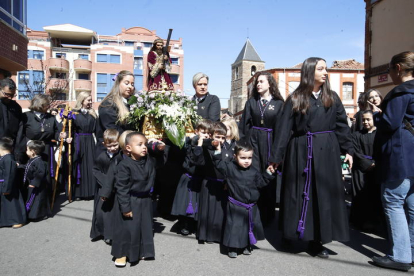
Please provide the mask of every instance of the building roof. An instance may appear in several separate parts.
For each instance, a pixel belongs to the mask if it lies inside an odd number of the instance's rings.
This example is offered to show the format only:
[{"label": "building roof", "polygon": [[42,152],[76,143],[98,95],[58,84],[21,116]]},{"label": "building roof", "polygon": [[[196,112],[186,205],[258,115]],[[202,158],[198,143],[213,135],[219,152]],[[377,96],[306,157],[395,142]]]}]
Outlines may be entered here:
[{"label": "building roof", "polygon": [[251,43],[249,39],[247,39],[247,40],[241,51],[238,56],[234,63],[244,60],[254,61],[263,62],[260,57]]},{"label": "building roof", "polygon": [[48,26],[43,27],[44,31],[48,33],[51,37],[60,39],[65,40],[69,40],[71,44],[76,44],[76,42],[80,43],[81,42],[90,42],[92,38],[96,36],[95,32],[92,30],[81,27],[71,24],[62,24],[58,25],[54,25]]},{"label": "building roof", "polygon": [[355,59],[350,59],[346,60],[337,60],[333,62],[332,67],[329,68],[331,69],[364,69],[364,64],[356,61]]}]

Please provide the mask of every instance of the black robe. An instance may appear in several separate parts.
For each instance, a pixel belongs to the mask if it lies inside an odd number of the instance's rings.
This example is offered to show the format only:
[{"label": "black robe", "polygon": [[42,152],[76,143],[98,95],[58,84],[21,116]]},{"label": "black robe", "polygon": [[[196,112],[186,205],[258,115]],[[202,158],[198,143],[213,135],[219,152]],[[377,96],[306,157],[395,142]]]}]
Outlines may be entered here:
[{"label": "black robe", "polygon": [[74,148],[72,149],[73,157],[73,173],[74,179],[72,185],[74,198],[81,198],[86,199],[91,198],[94,196],[96,188],[96,183],[94,175],[91,169],[94,166],[95,150],[96,145],[93,133],[95,133],[97,119],[88,113],[84,114],[79,111],[72,123],[74,134],[73,136],[74,140]]},{"label": "black robe", "polygon": [[[242,117],[239,123],[239,132],[241,138],[245,137],[252,145],[254,150],[252,166],[257,170],[263,173],[265,172],[269,164],[269,157],[273,143],[279,119],[283,105],[283,101],[281,100],[271,99],[266,108],[260,103],[258,98],[251,98],[246,102]],[[261,196],[258,203],[263,223],[268,224],[273,220],[276,203],[280,203],[281,177],[277,176],[274,180],[270,182],[268,186],[261,190]],[[252,127],[262,127],[271,130],[271,132],[266,132]],[[262,117],[261,114],[261,110],[263,113],[263,124],[261,124]],[[260,110],[259,104],[261,105],[261,109]]]},{"label": "black robe", "polygon": [[[114,208],[118,208],[114,215],[114,223],[115,227],[113,235],[112,248],[111,254],[117,258],[126,256],[130,263],[139,261],[142,257],[149,258],[155,257],[155,253],[153,237],[153,219],[152,200],[150,196],[150,191],[154,185],[156,168],[156,162],[152,157],[148,156],[137,161],[126,156],[118,165],[115,185],[116,191]],[[133,217],[129,218],[123,216],[123,213],[132,211]]]},{"label": "black robe", "polygon": [[[98,109],[99,117],[97,121],[96,130],[96,138],[97,140],[95,156],[96,157],[102,152],[106,150],[102,143],[103,141],[103,134],[106,129],[115,129],[119,132],[120,136],[124,130],[130,130],[134,129],[132,125],[126,123],[124,124],[120,123],[118,119],[118,108],[114,105],[112,101],[106,100],[100,103],[100,105]],[[124,105],[129,109],[129,104]]]},{"label": "black robe", "polygon": [[30,159],[26,165],[26,180],[28,184],[34,186],[34,188],[28,187],[28,198],[25,206],[30,202],[33,196],[33,200],[31,204],[30,210],[28,210],[28,219],[35,220],[42,219],[46,217],[51,215],[50,207],[49,202],[49,194],[47,190],[47,180],[46,180],[48,172],[46,162],[41,159],[42,158],[34,158]]},{"label": "black robe", "polygon": [[[203,118],[204,119],[208,119],[214,121],[220,121],[220,118],[221,106],[219,98],[215,95],[211,95],[210,93],[207,93],[205,97],[199,102],[197,104],[197,114]],[[193,100],[196,100],[196,96],[193,96]]]},{"label": "black robe", "polygon": [[[116,173],[116,169],[108,169],[112,166],[115,166],[119,163],[118,154],[116,154],[111,158],[107,152],[102,152],[95,161],[93,168],[93,174],[96,180],[96,188],[94,200],[94,206],[90,239],[102,238],[112,240],[113,234],[113,213],[114,195],[113,190],[114,174]],[[106,197],[105,201],[100,197]],[[107,174],[109,170],[111,174]]]},{"label": "black robe", "polygon": [[[12,154],[8,154],[0,157],[0,227],[16,225],[17,224],[26,224],[26,212],[23,199],[19,188],[19,184],[16,180],[17,165]],[[5,192],[9,195],[4,195]]]},{"label": "black robe", "polygon": [[[186,153],[185,159],[183,165],[185,172],[181,177],[177,186],[173,204],[171,212],[172,215],[189,217],[190,218],[196,219],[196,215],[198,210],[199,194],[203,177],[201,173],[201,168],[197,168],[194,162],[193,149],[192,140],[188,138],[185,145]],[[187,213],[187,208],[189,208],[190,198],[191,200],[191,207],[193,208],[192,212]],[[199,151],[200,155],[203,152]]]},{"label": "black robe", "polygon": [[22,122],[22,117],[23,115],[21,106],[17,102],[12,100],[8,101],[4,99],[0,99],[0,138],[7,137],[12,138],[16,143],[17,134]]},{"label": "black robe", "polygon": [[[256,240],[262,240],[265,238],[262,224],[261,222],[259,209],[256,204],[260,196],[260,189],[266,186],[269,181],[274,178],[266,173],[262,174],[252,166],[245,168],[241,167],[234,162],[226,162],[222,160],[222,155],[218,154],[214,156],[215,164],[220,171],[225,175],[228,192],[229,196],[242,203],[249,204],[255,204],[252,208],[252,212],[253,232]],[[246,208],[234,204],[228,201],[227,203],[226,220],[224,228],[223,245],[232,248],[245,248],[250,244],[249,237],[249,212]]]},{"label": "black robe", "polygon": [[[208,144],[210,145],[201,147],[197,146],[194,149],[194,156],[198,157],[194,160],[196,165],[203,166],[204,178],[201,185],[197,217],[198,221],[196,234],[196,238],[201,241],[214,242],[222,242],[223,226],[225,218],[225,212],[227,201],[227,192],[225,189],[225,177],[215,166],[213,162],[214,149],[211,145],[211,139],[206,139],[204,145]],[[227,158],[223,157],[227,160],[231,160],[232,156]],[[199,154],[201,150],[204,154]]]},{"label": "black robe", "polygon": [[284,159],[284,168],[283,166],[280,224],[284,237],[288,239],[298,239],[297,229],[303,205],[303,194],[306,177],[305,171],[307,160],[307,132],[335,131],[333,132],[313,135],[312,182],[309,193],[309,202],[306,219],[306,223],[303,240],[317,240],[327,244],[333,240],[344,241],[349,240],[349,234],[347,212],[345,204],[340,155],[346,153],[353,154],[353,147],[345,110],[339,97],[333,92],[335,101],[331,107],[325,108],[319,98],[309,97],[310,105],[306,114],[292,112],[292,102],[290,97],[286,102],[282,113],[272,154],[271,161],[278,164]]},{"label": "black robe", "polygon": [[[42,140],[45,144],[45,150],[41,156],[43,161],[47,162],[46,190],[47,188],[50,197],[52,195],[53,188],[52,185],[56,170],[56,164],[54,156],[54,146],[57,144],[51,140],[59,141],[59,133],[58,124],[54,116],[46,112],[41,120],[34,112],[30,111],[23,113],[23,121],[18,134],[17,143],[19,157],[15,157],[17,161],[23,164],[27,162],[26,149],[27,142],[30,140]],[[42,123],[44,131],[42,133]]]},{"label": "black robe", "polygon": [[352,169],[352,183],[353,193],[350,221],[353,225],[355,227],[362,230],[370,223],[372,227],[379,224],[382,216],[381,185],[376,180],[376,169],[371,166],[376,163],[374,159],[372,159],[374,150],[374,141],[376,133],[376,129],[371,133],[369,133],[365,130],[364,130],[353,133],[354,159],[354,165]]}]

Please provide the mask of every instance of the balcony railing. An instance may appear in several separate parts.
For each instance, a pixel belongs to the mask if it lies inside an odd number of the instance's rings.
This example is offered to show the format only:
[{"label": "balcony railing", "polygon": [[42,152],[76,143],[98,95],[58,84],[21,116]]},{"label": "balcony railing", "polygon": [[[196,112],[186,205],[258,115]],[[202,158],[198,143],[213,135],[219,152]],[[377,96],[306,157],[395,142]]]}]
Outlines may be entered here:
[{"label": "balcony railing", "polygon": [[74,81],[74,87],[75,91],[79,92],[82,91],[91,91],[92,89],[92,81],[90,80],[83,80],[79,79]]},{"label": "balcony railing", "polygon": [[88,60],[81,59],[77,59],[75,60],[74,61],[74,69],[78,72],[91,72],[92,70],[92,62]]},{"label": "balcony railing", "polygon": [[67,91],[69,88],[69,84],[67,79],[51,78],[50,78],[48,83],[47,86],[46,90],[58,91]]},{"label": "balcony railing", "polygon": [[50,58],[48,61],[50,71],[51,70],[56,70],[65,71],[69,71],[69,63],[66,59],[60,58]]}]

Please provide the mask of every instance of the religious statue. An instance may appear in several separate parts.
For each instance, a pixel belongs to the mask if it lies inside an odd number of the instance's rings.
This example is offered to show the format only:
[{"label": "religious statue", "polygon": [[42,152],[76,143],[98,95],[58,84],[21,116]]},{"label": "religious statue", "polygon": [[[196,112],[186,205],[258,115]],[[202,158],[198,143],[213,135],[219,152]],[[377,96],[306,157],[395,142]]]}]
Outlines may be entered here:
[{"label": "religious statue", "polygon": [[171,61],[169,57],[168,51],[168,46],[164,48],[164,41],[161,39],[156,39],[153,43],[151,50],[148,55],[148,68],[149,66],[148,75],[148,92],[155,91],[174,91],[174,86],[168,73],[171,71]]}]

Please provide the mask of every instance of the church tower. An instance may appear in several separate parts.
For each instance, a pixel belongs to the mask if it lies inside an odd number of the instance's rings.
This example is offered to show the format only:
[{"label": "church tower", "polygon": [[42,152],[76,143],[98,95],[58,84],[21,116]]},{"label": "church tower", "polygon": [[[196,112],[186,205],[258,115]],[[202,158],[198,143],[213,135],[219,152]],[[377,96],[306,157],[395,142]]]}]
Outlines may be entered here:
[{"label": "church tower", "polygon": [[248,98],[248,92],[247,81],[258,71],[265,70],[265,62],[261,60],[255,49],[248,38],[245,44],[242,49],[234,63],[232,64],[232,68],[231,93],[229,103],[229,111],[235,114],[240,111],[244,109],[245,104]]}]

